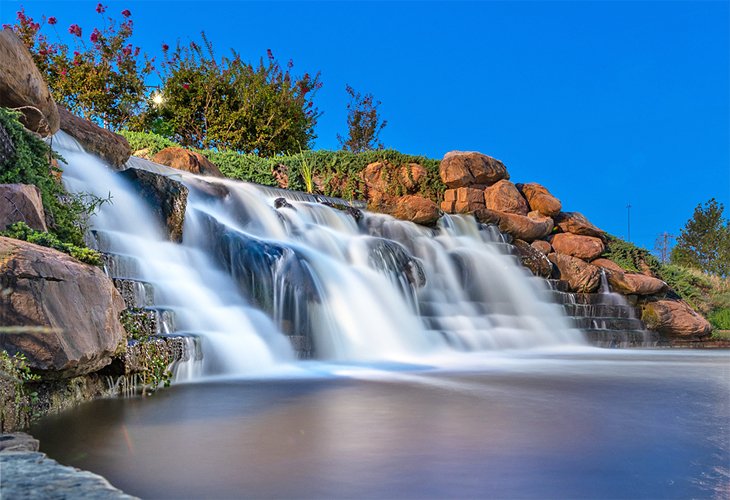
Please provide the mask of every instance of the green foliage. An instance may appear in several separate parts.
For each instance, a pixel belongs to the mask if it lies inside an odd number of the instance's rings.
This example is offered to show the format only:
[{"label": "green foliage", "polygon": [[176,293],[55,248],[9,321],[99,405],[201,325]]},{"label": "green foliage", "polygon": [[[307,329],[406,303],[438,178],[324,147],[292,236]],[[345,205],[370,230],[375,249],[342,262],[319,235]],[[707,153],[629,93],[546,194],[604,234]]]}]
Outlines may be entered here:
[{"label": "green foliage", "polygon": [[730,226],[728,221],[723,215],[724,207],[713,198],[703,205],[698,205],[695,209],[692,217],[683,228],[671,255],[671,262],[677,264],[695,268],[719,276],[730,276]]},{"label": "green foliage", "polygon": [[321,86],[318,73],[314,78],[307,73],[300,77],[293,76],[291,60],[283,70],[270,51],[256,64],[244,62],[239,54],[233,52],[231,57],[216,59],[211,45],[203,32],[203,44],[192,42],[186,46],[178,45],[172,52],[164,45],[162,101],[158,107],[150,107],[143,120],[134,128],[172,131],[170,138],[187,147],[222,150],[230,150],[267,156],[307,147],[315,137],[314,130],[319,114],[312,101],[313,95]]},{"label": "green foliage", "polygon": [[0,350],[0,373],[2,373],[4,377],[12,380],[21,385],[30,382],[34,382],[40,380],[40,376],[33,373],[28,365],[26,356],[22,353],[15,353],[12,357],[6,350]]},{"label": "green foliage", "polygon": [[180,145],[165,137],[151,132],[138,132],[126,130],[121,130],[118,133],[126,138],[132,151],[147,150],[149,155],[152,156],[164,149],[170,147],[180,147]]},{"label": "green foliage", "polygon": [[657,275],[667,283],[670,288],[695,309],[707,314],[710,307],[711,296],[713,291],[713,284],[709,278],[701,273],[681,266],[669,264],[661,267]]},{"label": "green foliage", "polygon": [[387,121],[382,120],[378,113],[378,108],[382,102],[376,101],[371,93],[363,95],[353,89],[350,85],[346,85],[346,91],[350,98],[347,106],[348,114],[347,118],[348,136],[344,138],[338,134],[338,140],[343,150],[354,152],[360,152],[384,148],[379,139],[379,135],[383,128],[387,125]]},{"label": "green foliage", "polygon": [[[73,112],[111,129],[118,129],[139,113],[146,100],[145,78],[153,69],[150,59],[140,57],[140,48],[129,43],[133,32],[133,24],[130,11],[125,9],[121,13],[123,20],[119,22],[105,15],[106,7],[99,3],[96,10],[102,20],[102,29],[89,30],[88,42],[84,41],[82,27],[73,23],[67,30],[73,37],[73,47],[60,42],[54,17],[43,18],[42,24],[27,16],[22,8],[17,14],[17,23],[11,27],[19,36],[32,53],[35,62],[47,82],[55,100]],[[56,42],[51,42],[41,29],[55,30]]]},{"label": "green foliage", "polygon": [[714,328],[720,330],[730,330],[730,307],[725,309],[720,309],[712,312],[708,317],[708,319]]},{"label": "green foliage", "polygon": [[54,234],[47,232],[36,231],[23,222],[18,222],[11,225],[4,231],[0,232],[1,236],[8,237],[25,241],[57,250],[65,253],[84,263],[98,266],[102,264],[101,256],[97,251],[84,247],[77,246],[72,244],[63,242]]},{"label": "green foliage", "polygon": [[613,261],[628,272],[639,273],[645,269],[649,269],[656,274],[660,270],[661,265],[657,258],[652,255],[648,250],[639,247],[609,234],[605,250],[602,256]]},{"label": "green foliage", "polygon": [[84,246],[83,236],[87,228],[88,218],[103,200],[87,195],[72,195],[66,192],[62,184],[53,174],[59,170],[51,164],[53,159],[59,159],[44,142],[26,131],[18,120],[18,114],[0,107],[0,124],[8,133],[15,147],[15,155],[0,166],[0,183],[19,183],[36,185],[40,190],[49,231],[56,235],[61,241],[80,247]]}]

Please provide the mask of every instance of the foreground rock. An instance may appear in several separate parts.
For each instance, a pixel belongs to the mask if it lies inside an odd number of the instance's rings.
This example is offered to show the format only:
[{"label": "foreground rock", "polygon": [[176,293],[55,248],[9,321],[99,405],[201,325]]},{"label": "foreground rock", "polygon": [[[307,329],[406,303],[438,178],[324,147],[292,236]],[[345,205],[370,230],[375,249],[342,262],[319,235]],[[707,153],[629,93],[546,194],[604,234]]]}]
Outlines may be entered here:
[{"label": "foreground rock", "polygon": [[22,113],[20,120],[27,129],[37,133],[44,137],[50,136],[59,130],[60,121],[58,109],[40,72],[36,67],[29,51],[15,33],[8,29],[3,29],[0,33],[0,106],[18,110]]},{"label": "foreground rock", "polygon": [[530,242],[544,238],[552,232],[553,228],[553,221],[548,217],[543,217],[536,213],[532,213],[527,216],[507,213],[499,213],[499,229],[517,238]]},{"label": "foreground rock", "polygon": [[493,184],[502,179],[510,179],[504,164],[500,161],[486,155],[476,152],[451,151],[445,155],[440,165],[440,173],[442,181],[450,188],[456,188],[470,186],[476,184],[484,186]]},{"label": "foreground rock", "polygon": [[561,202],[555,197],[542,185],[535,183],[517,184],[517,189],[524,195],[530,207],[531,211],[537,211],[543,215],[553,217],[559,214],[562,208]]},{"label": "foreground rock", "polygon": [[561,231],[578,235],[589,236],[600,238],[604,243],[606,240],[606,233],[595,226],[582,214],[578,212],[561,212],[555,216],[555,224],[559,227]]},{"label": "foreground rock", "polygon": [[2,472],[0,479],[0,490],[3,498],[20,500],[25,499],[114,499],[135,499],[112,486],[106,479],[93,473],[62,465],[39,452],[2,452],[0,456],[0,468]]},{"label": "foreground rock", "polygon": [[590,261],[600,256],[605,251],[605,246],[601,239],[597,237],[577,235],[569,233],[560,233],[553,236],[550,240],[552,246],[556,252],[579,258],[586,261]]},{"label": "foreground rock", "polygon": [[393,216],[399,219],[413,222],[420,225],[429,226],[435,224],[441,214],[437,205],[432,201],[420,195],[407,195],[398,199],[395,208],[392,213]]},{"label": "foreground rock", "polygon": [[41,231],[47,231],[45,219],[45,214],[42,202],[40,190],[34,185],[18,184],[0,184],[0,231],[5,229],[7,226],[16,222],[24,222],[31,228]]},{"label": "foreground rock", "polygon": [[[12,355],[18,352],[25,354],[31,367],[53,376],[67,377],[94,372],[110,363],[112,357],[123,342],[126,335],[118,316],[124,308],[124,303],[110,280],[99,268],[81,263],[61,252],[14,239],[0,237],[0,286],[5,292],[0,297],[0,323],[9,331],[0,336],[0,347]],[[9,327],[19,327],[14,334]]]},{"label": "foreground rock", "polygon": [[146,200],[159,218],[161,223],[166,230],[171,241],[182,242],[184,221],[187,202],[188,188],[180,182],[169,177],[140,169],[130,168],[119,174],[136,184],[139,192]]},{"label": "foreground rock", "polygon": [[167,166],[195,174],[207,176],[224,177],[216,165],[199,153],[178,147],[169,147],[160,151],[152,157],[152,161]]},{"label": "foreground rock", "polygon": [[571,291],[575,292],[586,293],[595,292],[598,288],[600,284],[600,269],[577,258],[568,255],[552,253],[547,256],[554,265],[558,268],[560,279],[568,282]]},{"label": "foreground rock", "polygon": [[697,313],[685,302],[681,300],[663,299],[645,303],[642,307],[642,319],[648,328],[675,339],[701,339],[710,335],[712,328],[708,321]]},{"label": "foreground rock", "polygon": [[551,277],[553,265],[546,255],[546,254],[537,249],[525,241],[517,239],[513,241],[513,244],[517,250],[520,259],[523,265],[531,271],[533,275],[545,278]]},{"label": "foreground rock", "polygon": [[122,169],[131,155],[131,149],[126,139],[122,136],[101,128],[88,120],[77,117],[62,106],[58,106],[60,118],[60,128],[73,137],[83,146],[86,151],[99,156],[116,169]]},{"label": "foreground rock", "polygon": [[486,208],[496,211],[521,215],[527,215],[530,211],[526,200],[520,193],[514,184],[507,180],[503,179],[488,187],[484,191],[484,200]]}]

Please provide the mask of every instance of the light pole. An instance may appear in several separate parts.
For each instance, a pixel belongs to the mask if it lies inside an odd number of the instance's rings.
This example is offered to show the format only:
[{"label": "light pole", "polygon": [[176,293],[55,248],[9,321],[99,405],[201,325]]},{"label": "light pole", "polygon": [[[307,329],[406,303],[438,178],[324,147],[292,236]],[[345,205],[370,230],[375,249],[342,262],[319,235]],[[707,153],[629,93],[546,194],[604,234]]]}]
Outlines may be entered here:
[{"label": "light pole", "polygon": [[631,235],[630,231],[631,227],[630,222],[631,224],[630,211],[632,206],[630,203],[626,205],[627,211],[627,239],[630,243],[631,241]]}]

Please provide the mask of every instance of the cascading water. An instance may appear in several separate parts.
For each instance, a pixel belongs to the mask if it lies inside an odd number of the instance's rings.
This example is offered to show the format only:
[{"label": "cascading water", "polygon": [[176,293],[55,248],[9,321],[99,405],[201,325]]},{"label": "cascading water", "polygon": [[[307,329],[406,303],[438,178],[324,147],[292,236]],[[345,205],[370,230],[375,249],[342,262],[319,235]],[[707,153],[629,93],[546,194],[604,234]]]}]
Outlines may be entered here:
[{"label": "cascading water", "polygon": [[182,244],[168,242],[158,221],[133,186],[61,132],[53,144],[67,161],[63,178],[72,192],[87,192],[103,198],[111,194],[112,203],[104,204],[92,222],[101,249],[115,255],[116,272],[154,285],[156,306],[175,311],[175,329],[198,335],[203,339],[204,374],[233,374],[266,369],[294,360],[290,339],[307,356],[340,361],[421,361],[431,356],[460,351],[517,349],[583,343],[581,332],[569,327],[558,306],[540,300],[541,284],[516,263],[500,233],[467,217],[444,216],[435,230],[385,216],[325,205],[308,195],[282,191],[230,180],[201,177],[133,158],[128,165],[180,179],[189,189]]}]

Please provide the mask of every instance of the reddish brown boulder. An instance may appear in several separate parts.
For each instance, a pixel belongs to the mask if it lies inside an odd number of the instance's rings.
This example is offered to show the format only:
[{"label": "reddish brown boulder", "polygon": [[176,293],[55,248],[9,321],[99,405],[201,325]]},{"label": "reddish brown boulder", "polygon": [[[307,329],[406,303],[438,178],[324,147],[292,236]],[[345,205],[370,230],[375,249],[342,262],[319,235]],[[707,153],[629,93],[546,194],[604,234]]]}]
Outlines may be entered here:
[{"label": "reddish brown boulder", "polygon": [[479,209],[485,208],[483,190],[469,187],[461,187],[456,190],[456,200],[454,210],[458,213],[471,213]]},{"label": "reddish brown boulder", "polygon": [[550,234],[553,228],[553,221],[548,217],[543,217],[533,214],[528,214],[528,216],[499,212],[499,226],[500,230],[520,239],[530,242],[543,238]]},{"label": "reddish brown boulder", "polygon": [[485,224],[490,224],[499,225],[501,218],[501,214],[498,212],[484,208],[475,210],[473,214],[478,221]]},{"label": "reddish brown boulder", "polygon": [[493,158],[477,152],[470,152],[452,151],[445,155],[440,165],[440,173],[442,181],[450,188],[455,188],[469,186],[475,184],[490,185],[502,179],[509,179],[509,175],[503,163]]},{"label": "reddish brown boulder", "polygon": [[520,215],[527,215],[529,211],[527,203],[514,184],[507,180],[503,179],[488,187],[484,191],[484,199],[486,208],[501,212],[512,213]]},{"label": "reddish brown boulder", "polygon": [[561,203],[557,198],[550,194],[548,190],[540,184],[534,183],[527,183],[525,184],[519,184],[516,186],[526,199],[532,211],[537,211],[542,214],[548,216],[553,217],[560,213],[562,207]]},{"label": "reddish brown boulder", "polygon": [[40,190],[35,185],[17,184],[0,184],[0,231],[5,229],[7,226],[16,222],[24,222],[31,228],[41,231],[47,231],[45,219],[45,214],[42,202]]},{"label": "reddish brown boulder", "polygon": [[625,273],[625,270],[620,266],[614,262],[609,259],[603,258],[599,258],[592,261],[592,264],[605,269],[618,272]]},{"label": "reddish brown boulder", "polygon": [[408,193],[412,194],[418,191],[419,185],[427,176],[427,170],[419,164],[415,163],[409,163],[409,164],[401,166],[398,172],[400,182],[405,188]]},{"label": "reddish brown boulder", "polygon": [[58,106],[60,121],[60,128],[78,141],[87,152],[98,155],[113,167],[121,170],[131,155],[131,149],[126,139],[122,136],[101,128],[90,121],[75,116],[62,106]]},{"label": "reddish brown boulder", "polygon": [[[108,277],[97,267],[81,263],[61,252],[22,241],[0,237],[0,287],[6,292],[0,295],[0,322],[7,331],[0,336],[0,349],[4,349],[12,355],[19,352],[26,355],[30,367],[60,376],[69,377],[96,371],[108,364],[115,352],[125,340],[125,333],[118,316],[124,308],[124,302]],[[16,332],[10,327],[18,327]]]},{"label": "reddish brown boulder", "polygon": [[152,157],[153,162],[195,174],[207,176],[224,177],[216,165],[209,161],[206,157],[199,153],[178,147],[169,147],[160,151]]},{"label": "reddish brown boulder", "polygon": [[611,260],[601,258],[593,261],[591,263],[603,269],[606,275],[611,291],[625,295],[656,295],[665,292],[668,288],[665,282],[654,277],[633,273],[627,273],[619,266]]},{"label": "reddish brown boulder", "polygon": [[555,235],[549,240],[557,253],[569,255],[588,261],[595,259],[603,253],[605,249],[605,245],[599,238],[588,236],[577,235],[569,233],[560,233]]},{"label": "reddish brown boulder", "polygon": [[406,195],[396,200],[396,203],[392,215],[398,219],[410,221],[420,225],[434,225],[439,218],[441,214],[437,205],[432,201],[420,195]]},{"label": "reddish brown boulder", "polygon": [[570,233],[580,235],[597,237],[606,242],[606,233],[589,222],[585,216],[578,212],[562,212],[555,216],[555,222],[562,232]]},{"label": "reddish brown boulder", "polygon": [[531,246],[545,255],[547,255],[553,251],[551,244],[547,241],[543,240],[537,240],[533,242],[532,241]]},{"label": "reddish brown boulder", "polygon": [[568,282],[571,291],[583,293],[588,293],[596,291],[600,284],[600,271],[598,267],[589,264],[578,258],[563,254],[551,253],[547,257],[558,268],[560,275],[560,279]]},{"label": "reddish brown boulder", "polygon": [[645,303],[642,307],[642,320],[649,329],[673,338],[690,339],[700,339],[710,335],[712,328],[708,321],[697,313],[685,302],[681,300],[663,299]]},{"label": "reddish brown boulder", "polygon": [[518,256],[523,265],[527,268],[536,276],[547,278],[551,276],[552,270],[552,264],[545,254],[535,248],[528,243],[519,239],[514,239],[513,244],[517,251]]},{"label": "reddish brown boulder", "polygon": [[53,134],[58,131],[60,122],[58,109],[40,72],[37,68],[30,53],[24,44],[11,29],[3,29],[0,33],[0,106],[18,110],[21,114],[20,120],[26,128],[45,137]]}]

